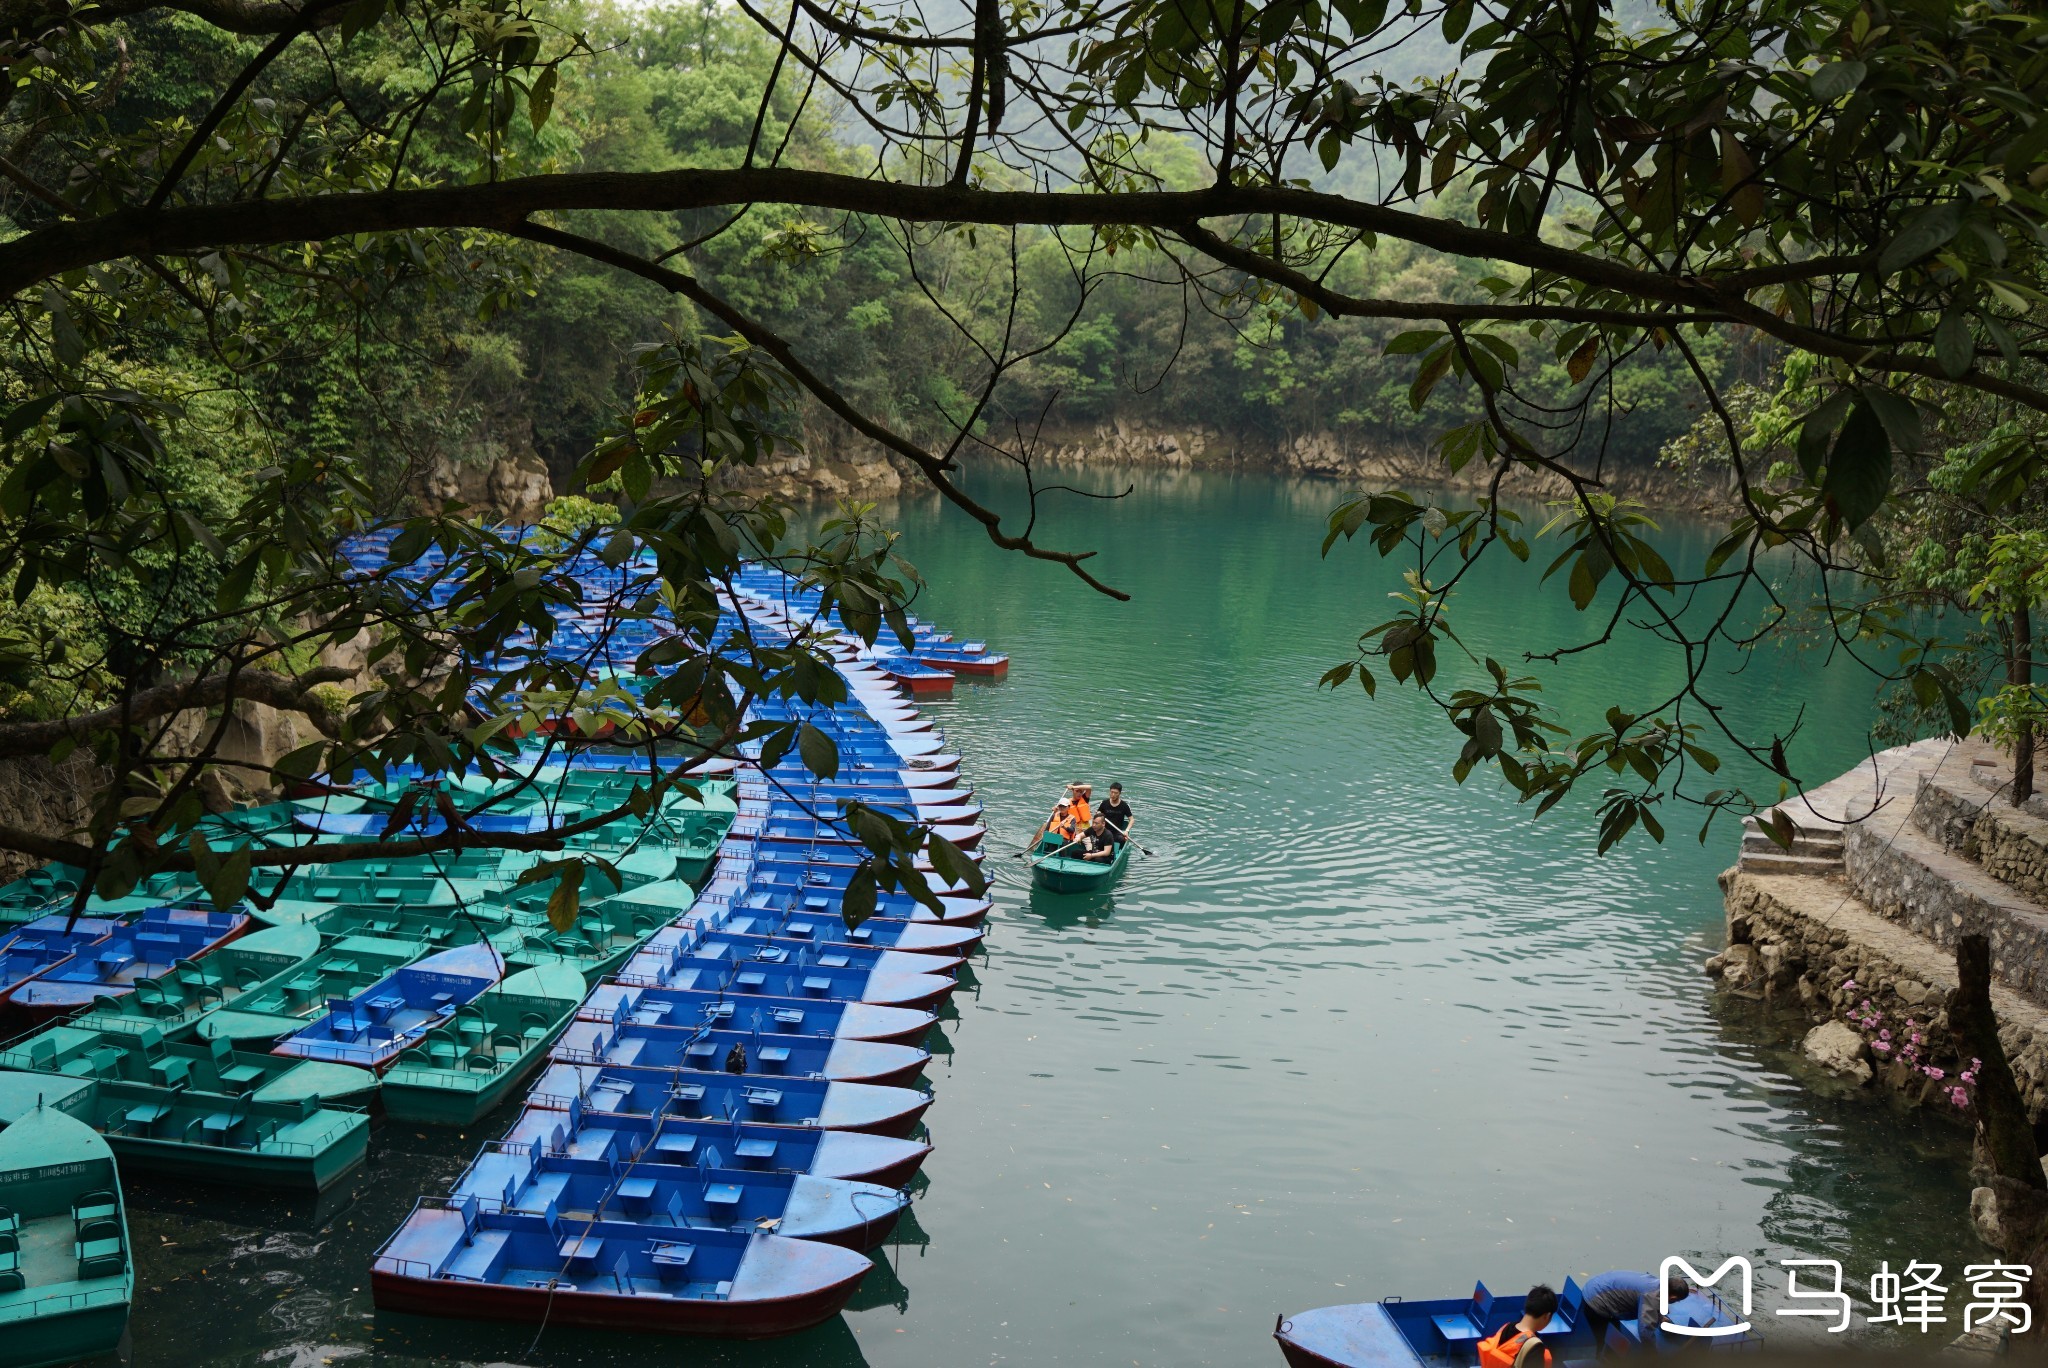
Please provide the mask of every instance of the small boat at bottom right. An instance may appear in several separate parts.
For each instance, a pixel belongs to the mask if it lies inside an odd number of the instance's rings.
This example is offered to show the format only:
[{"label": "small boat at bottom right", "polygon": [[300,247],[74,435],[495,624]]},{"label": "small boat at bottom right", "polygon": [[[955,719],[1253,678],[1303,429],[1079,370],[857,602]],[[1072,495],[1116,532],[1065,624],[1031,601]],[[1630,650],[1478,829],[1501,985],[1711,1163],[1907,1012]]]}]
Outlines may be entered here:
[{"label": "small boat at bottom right", "polygon": [[1072,845],[1051,834],[1042,837],[1032,854],[1031,873],[1035,885],[1050,892],[1073,893],[1095,892],[1110,887],[1121,878],[1131,859],[1132,843],[1128,841],[1118,844],[1112,857],[1106,862],[1081,858],[1078,853],[1058,854],[1053,852],[1074,850]]},{"label": "small boat at bottom right", "polygon": [[[1479,1342],[1523,1318],[1524,1296],[1493,1296],[1481,1283],[1470,1298],[1407,1301],[1397,1296],[1376,1302],[1321,1307],[1277,1320],[1273,1334],[1290,1368],[1407,1368],[1411,1365],[1456,1368],[1475,1363]],[[1660,1326],[1642,1327],[1636,1319],[1616,1320],[1607,1331],[1607,1351],[1668,1353],[1682,1350],[1754,1351],[1763,1341],[1708,1288],[1696,1288],[1684,1300],[1672,1306]],[[1555,1313],[1537,1335],[1557,1365],[1594,1361],[1597,1347],[1578,1281],[1566,1278]],[[1688,1335],[1672,1328],[1718,1330],[1714,1336]]]}]

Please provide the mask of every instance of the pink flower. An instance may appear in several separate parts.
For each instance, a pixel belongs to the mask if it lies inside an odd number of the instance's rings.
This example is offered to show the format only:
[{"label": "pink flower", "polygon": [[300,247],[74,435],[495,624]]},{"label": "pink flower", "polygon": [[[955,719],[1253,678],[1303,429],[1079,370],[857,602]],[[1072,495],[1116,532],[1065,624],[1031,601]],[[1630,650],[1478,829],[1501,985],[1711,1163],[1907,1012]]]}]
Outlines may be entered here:
[{"label": "pink flower", "polygon": [[1976,1081],[1976,1076],[1974,1072],[1970,1071],[1965,1071],[1959,1076],[1961,1082],[1966,1085],[1973,1085]]},{"label": "pink flower", "polygon": [[1981,1069],[1982,1063],[1981,1059],[1973,1058],[1970,1065],[1970,1071],[1974,1073]]},{"label": "pink flower", "polygon": [[1891,1033],[1887,1030],[1882,1030],[1879,1034],[1881,1040],[1889,1041],[1891,1038]]},{"label": "pink flower", "polygon": [[1954,1106],[1958,1108],[1963,1108],[1969,1106],[1969,1099],[1965,1090],[1961,1087],[1954,1087],[1949,1090],[1948,1096]]},{"label": "pink flower", "polygon": [[1927,1066],[1922,1071],[1927,1077],[1933,1080],[1940,1081],[1945,1075],[1945,1071],[1939,1067]]},{"label": "pink flower", "polygon": [[1872,1043],[1871,1048],[1880,1054],[1889,1053],[1892,1047],[1887,1041],[1879,1040]]},{"label": "pink flower", "polygon": [[1844,981],[1842,987],[1846,990],[1854,990],[1858,986],[1853,977]]}]

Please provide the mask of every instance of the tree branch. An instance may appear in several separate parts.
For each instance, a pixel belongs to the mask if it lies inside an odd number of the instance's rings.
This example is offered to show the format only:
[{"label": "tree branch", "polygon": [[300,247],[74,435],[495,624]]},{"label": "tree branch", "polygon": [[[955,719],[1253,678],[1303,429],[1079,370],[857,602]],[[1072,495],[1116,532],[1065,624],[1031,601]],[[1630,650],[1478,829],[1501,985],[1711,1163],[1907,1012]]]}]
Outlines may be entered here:
[{"label": "tree branch", "polygon": [[246,700],[305,715],[326,735],[335,735],[340,720],[311,692],[316,686],[348,679],[352,670],[328,665],[292,678],[266,669],[245,669],[137,692],[127,703],[67,718],[0,724],[0,759],[45,753],[61,741],[82,739],[97,732],[135,725],[184,710]]}]

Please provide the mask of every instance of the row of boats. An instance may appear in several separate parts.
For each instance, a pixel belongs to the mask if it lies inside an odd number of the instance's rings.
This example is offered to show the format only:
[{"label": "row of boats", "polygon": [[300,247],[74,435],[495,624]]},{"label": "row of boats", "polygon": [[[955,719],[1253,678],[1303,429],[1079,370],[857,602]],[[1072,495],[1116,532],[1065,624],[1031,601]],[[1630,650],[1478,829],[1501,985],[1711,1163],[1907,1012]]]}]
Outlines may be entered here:
[{"label": "row of boats", "polygon": [[[937,912],[902,894],[881,894],[874,915],[849,928],[840,904],[862,852],[833,819],[842,801],[859,801],[936,829],[973,853],[983,840],[980,811],[936,729],[905,701],[898,680],[855,646],[834,646],[851,701],[837,710],[778,703],[757,706],[758,720],[801,720],[830,736],[840,754],[836,775],[821,781],[792,756],[769,763],[749,744],[735,773],[738,814],[708,883],[584,1001],[575,1023],[557,1040],[514,1125],[443,1193],[422,1201],[374,1259],[371,1284],[379,1307],[423,1313],[748,1337],[787,1334],[837,1315],[871,1270],[869,1257],[910,1204],[904,1190],[931,1149],[918,1133],[933,1094],[916,1084],[930,1058],[922,1044],[984,931],[988,901],[926,872],[941,894]],[[742,576],[735,606],[758,637],[812,628],[819,603],[768,571]]]},{"label": "row of boats", "polygon": [[[838,903],[860,857],[829,816],[854,798],[979,845],[979,809],[938,736],[870,652],[834,643],[854,705],[805,715],[842,748],[833,781],[744,753],[646,816],[597,829],[577,843],[618,872],[618,886],[592,876],[569,926],[549,920],[551,881],[519,882],[539,856],[478,851],[298,871],[250,906],[214,910],[188,876],[161,876],[71,917],[81,872],[49,865],[0,891],[0,1218],[0,1368],[72,1361],[112,1347],[134,1289],[117,1168],[244,1185],[323,1189],[363,1161],[373,1113],[416,1124],[472,1125],[533,1080],[515,1120],[446,1193],[425,1200],[379,1254],[371,1278],[379,1304],[396,1309],[746,1335],[784,1334],[837,1313],[908,1200],[902,1193],[930,1148],[912,1135],[932,1098],[913,1084],[928,1057],[920,1045],[989,912],[987,902],[950,887],[939,915],[901,894],[883,895],[872,918],[848,929]],[[503,830],[534,830],[619,805],[648,772],[645,758],[590,749],[565,759],[537,728],[518,783],[406,772],[207,820],[215,849],[430,831],[441,821],[427,787]],[[770,634],[799,630],[815,612],[778,575],[750,573],[727,625]],[[565,613],[554,653],[598,642],[629,665],[600,608]],[[615,570],[591,561],[594,602],[616,601]]]}]

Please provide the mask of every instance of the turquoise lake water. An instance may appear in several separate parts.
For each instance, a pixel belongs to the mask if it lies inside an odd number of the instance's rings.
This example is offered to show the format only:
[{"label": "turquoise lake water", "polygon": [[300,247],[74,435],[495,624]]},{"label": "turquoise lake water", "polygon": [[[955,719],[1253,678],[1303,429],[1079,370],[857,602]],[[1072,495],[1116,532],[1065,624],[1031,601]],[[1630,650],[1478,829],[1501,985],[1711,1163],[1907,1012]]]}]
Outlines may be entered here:
[{"label": "turquoise lake water", "polygon": [[[375,1315],[367,1290],[367,1260],[417,1194],[444,1186],[501,1119],[461,1137],[384,1125],[362,1177],[317,1209],[146,1186],[137,1193],[137,1365],[405,1362],[904,1366],[1278,1364],[1269,1338],[1276,1314],[1338,1301],[1459,1295],[1481,1277],[1497,1290],[1671,1255],[1841,1258],[1863,1279],[1880,1259],[1979,1260],[1967,1226],[1967,1134],[1959,1127],[1800,1087],[1784,1023],[1711,997],[1700,967],[1721,931],[1716,874],[1734,860],[1733,825],[1696,844],[1697,817],[1597,859],[1587,818],[1562,809],[1538,823],[1483,775],[1456,787],[1448,729],[1408,691],[1318,693],[1314,683],[1360,628],[1383,618],[1398,575],[1361,546],[1318,557],[1322,521],[1341,489],[1259,476],[1139,474],[1127,500],[1065,502],[1049,513],[1042,540],[1100,550],[1099,573],[1134,596],[1122,605],[1092,594],[1061,569],[1002,555],[963,517],[922,502],[891,511],[932,587],[920,612],[1015,656],[1010,677],[930,704],[988,812],[999,906],[934,1068],[928,1184],[847,1317],[815,1333],[768,1345],[719,1345]],[[1028,838],[1066,778],[1125,782],[1147,848],[1114,894],[1094,899],[1033,894],[1013,851]],[[1723,695],[1780,728],[1806,709],[1793,756],[1821,779],[1861,758],[1872,708],[1869,680],[1808,655],[1766,652],[1720,683]],[[1560,642],[1586,627],[1560,591],[1502,571],[1483,574],[1461,604],[1460,631],[1480,651]],[[1633,635],[1553,678],[1548,697],[1589,726],[1603,707],[1667,689],[1679,665]],[[1673,559],[1704,554],[1706,531],[1677,529]]]}]

